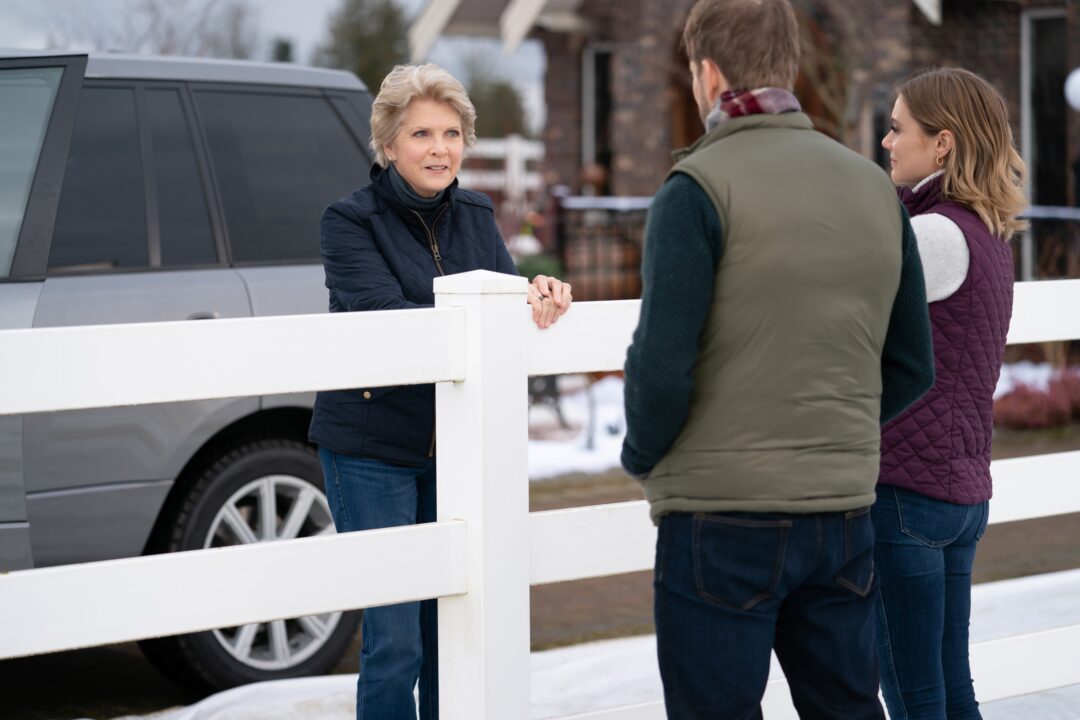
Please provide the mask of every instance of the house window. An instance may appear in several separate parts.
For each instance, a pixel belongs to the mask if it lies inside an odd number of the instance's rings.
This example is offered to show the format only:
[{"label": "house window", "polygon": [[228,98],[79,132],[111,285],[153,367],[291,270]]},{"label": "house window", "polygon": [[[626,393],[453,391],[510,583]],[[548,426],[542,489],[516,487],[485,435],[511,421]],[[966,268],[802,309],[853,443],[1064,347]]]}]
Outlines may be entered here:
[{"label": "house window", "polygon": [[1023,58],[1023,85],[1022,150],[1031,176],[1032,202],[1039,205],[1067,205],[1068,158],[1066,152],[1066,140],[1067,108],[1063,90],[1068,68],[1067,55],[1065,9],[1028,10],[1024,18],[1022,46]]},{"label": "house window", "polygon": [[[1070,159],[1067,155],[1067,108],[1063,90],[1068,68],[1065,8],[1042,8],[1023,12],[1021,29],[1021,152],[1028,169],[1031,204],[1041,206],[1062,206],[1068,204],[1068,178]],[[1024,280],[1068,275],[1076,257],[1069,223],[1035,218],[1030,231],[1021,237],[1020,278]]]},{"label": "house window", "polygon": [[611,78],[612,53],[610,47],[598,43],[585,48],[583,52],[582,115],[582,166],[586,176],[583,180],[596,194],[603,195],[607,194],[612,161],[610,122],[612,105]]}]

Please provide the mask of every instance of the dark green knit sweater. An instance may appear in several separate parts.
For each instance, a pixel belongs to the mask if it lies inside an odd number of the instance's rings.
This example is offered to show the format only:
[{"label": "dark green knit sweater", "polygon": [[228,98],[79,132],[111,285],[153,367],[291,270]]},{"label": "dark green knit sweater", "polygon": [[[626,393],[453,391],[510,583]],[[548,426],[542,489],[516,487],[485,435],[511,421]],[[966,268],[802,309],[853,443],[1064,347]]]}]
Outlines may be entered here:
[{"label": "dark green knit sweater", "polygon": [[[642,273],[643,288],[641,314],[626,361],[625,408],[627,431],[621,455],[622,467],[631,475],[641,479],[655,467],[671,447],[686,421],[693,387],[692,371],[699,351],[699,338],[711,306],[717,264],[723,253],[723,232],[714,206],[702,188],[688,176],[677,172],[658,190],[648,214]],[[881,417],[882,424],[898,414],[933,384],[933,365],[927,366],[922,374],[914,375],[905,369],[919,364],[900,359],[926,357],[931,335],[926,312],[911,311],[926,301],[923,271],[908,216],[904,210],[901,278],[883,351]]]}]

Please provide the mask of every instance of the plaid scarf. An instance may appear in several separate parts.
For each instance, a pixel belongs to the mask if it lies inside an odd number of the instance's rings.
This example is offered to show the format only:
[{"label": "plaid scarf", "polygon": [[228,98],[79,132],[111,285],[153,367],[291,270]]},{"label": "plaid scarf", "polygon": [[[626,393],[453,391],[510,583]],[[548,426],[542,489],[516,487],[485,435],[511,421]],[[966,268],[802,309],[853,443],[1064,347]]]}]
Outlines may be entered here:
[{"label": "plaid scarf", "polygon": [[723,92],[706,118],[706,130],[710,131],[717,126],[731,119],[754,114],[776,114],[801,111],[801,107],[796,97],[786,89],[774,87],[766,87],[750,90],[728,90]]}]

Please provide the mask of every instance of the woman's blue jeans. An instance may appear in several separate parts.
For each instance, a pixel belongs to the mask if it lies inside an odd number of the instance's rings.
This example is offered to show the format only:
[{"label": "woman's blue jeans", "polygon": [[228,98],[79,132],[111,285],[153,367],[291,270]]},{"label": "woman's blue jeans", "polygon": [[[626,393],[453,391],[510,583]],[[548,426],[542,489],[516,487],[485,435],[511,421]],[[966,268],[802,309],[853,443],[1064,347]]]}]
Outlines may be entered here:
[{"label": "woman's blue jeans", "polygon": [[[438,720],[438,700],[437,600],[427,600],[366,609],[363,618],[363,643],[357,692],[356,720],[417,720],[413,689],[419,681],[419,720]],[[348,532],[431,522],[436,520],[436,480],[434,459],[422,468],[402,467],[371,459],[352,457],[320,448],[328,501],[338,532]]]},{"label": "woman's blue jeans", "polygon": [[881,660],[882,690],[891,720],[980,720],[969,664],[969,625],[971,602],[971,574],[978,541],[986,530],[989,504],[961,505],[932,498],[894,486],[880,485],[872,514],[875,530],[875,563],[879,577],[878,606],[878,647]]}]

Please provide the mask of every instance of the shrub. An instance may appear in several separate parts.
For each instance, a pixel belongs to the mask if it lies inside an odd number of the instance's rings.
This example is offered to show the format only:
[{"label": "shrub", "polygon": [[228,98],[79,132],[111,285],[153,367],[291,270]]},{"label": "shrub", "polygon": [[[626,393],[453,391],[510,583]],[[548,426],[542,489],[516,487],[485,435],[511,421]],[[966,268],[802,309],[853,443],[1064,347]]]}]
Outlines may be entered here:
[{"label": "shrub", "polygon": [[537,275],[541,274],[555,277],[564,280],[562,266],[558,259],[549,255],[543,254],[537,254],[520,258],[516,262],[516,266],[520,275],[525,277],[531,281]]},{"label": "shrub", "polygon": [[993,411],[994,424],[998,426],[1019,429],[1036,429],[1062,426],[1068,424],[1079,406],[1072,402],[1069,393],[1074,387],[1080,396],[1080,379],[1073,375],[1067,386],[1064,378],[1052,381],[1046,392],[1027,385],[1020,385],[1013,390],[995,401]]},{"label": "shrub", "polygon": [[1071,417],[1075,419],[1080,419],[1080,373],[1073,371],[1067,371],[1050,383],[1050,394],[1057,393],[1067,399],[1071,408]]}]

